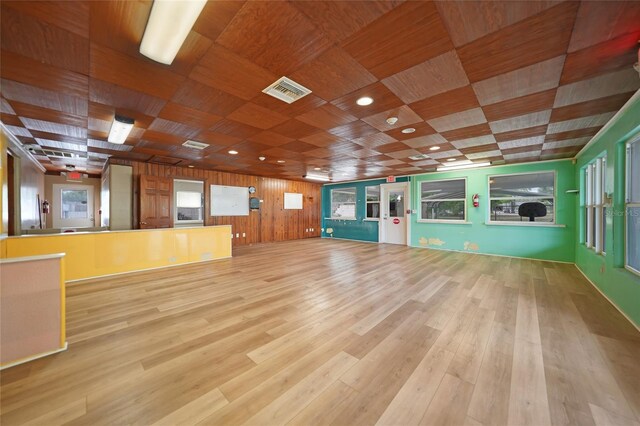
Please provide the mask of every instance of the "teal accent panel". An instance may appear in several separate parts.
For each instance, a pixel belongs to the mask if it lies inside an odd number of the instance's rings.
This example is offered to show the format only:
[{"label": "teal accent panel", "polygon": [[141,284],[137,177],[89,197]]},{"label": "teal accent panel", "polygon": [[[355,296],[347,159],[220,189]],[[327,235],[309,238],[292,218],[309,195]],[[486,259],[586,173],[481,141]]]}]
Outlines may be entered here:
[{"label": "teal accent panel", "polygon": [[[590,146],[577,157],[576,176],[582,176],[584,166],[603,154],[607,154],[606,185],[606,192],[612,195],[612,206],[608,206],[605,230],[606,234],[605,255],[598,254],[584,245],[584,239],[576,239],[576,254],[575,263],[590,280],[640,328],[640,277],[624,268],[625,258],[625,169],[626,143],[640,134],[640,95],[636,93],[625,110],[617,116],[605,130],[594,138]],[[583,209],[578,209],[577,217],[582,225],[584,218]]]},{"label": "teal accent panel", "polygon": [[[575,213],[577,194],[573,193],[566,194],[567,190],[577,189],[575,178],[575,168],[571,161],[565,160],[535,163],[528,163],[416,175],[411,178],[412,200],[412,208],[416,213],[412,213],[411,226],[411,246],[423,247],[547,260],[569,262],[573,262],[575,257],[576,221]],[[565,226],[559,227],[516,225],[488,225],[489,208],[488,187],[489,176],[536,172],[551,171],[556,172],[556,224]],[[420,182],[453,178],[467,178],[467,224],[430,223],[418,222]],[[473,194],[479,194],[480,207],[474,208],[472,204]]]},{"label": "teal accent panel", "polygon": [[[375,180],[359,181],[336,184],[328,184],[324,185],[322,193],[322,222],[324,231],[321,237],[350,239],[363,241],[378,242],[378,228],[379,222],[376,220],[365,220],[366,214],[366,207],[365,188],[368,186],[378,186],[387,182],[384,178]],[[338,220],[330,219],[331,213],[331,198],[330,193],[331,189],[356,187],[356,220]],[[399,177],[396,182],[406,182],[408,177]],[[327,233],[327,229],[331,229],[333,233]]]}]

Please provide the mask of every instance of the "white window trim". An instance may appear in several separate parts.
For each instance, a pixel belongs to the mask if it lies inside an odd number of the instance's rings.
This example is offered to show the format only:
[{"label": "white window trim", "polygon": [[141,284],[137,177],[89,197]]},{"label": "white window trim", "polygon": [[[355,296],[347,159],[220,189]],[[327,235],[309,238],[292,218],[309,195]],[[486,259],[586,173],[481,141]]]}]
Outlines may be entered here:
[{"label": "white window trim", "polygon": [[[354,186],[352,187],[332,188],[330,191],[330,207],[331,213],[330,220],[357,220],[357,187]],[[333,191],[347,190],[348,189],[354,189],[354,195],[355,199],[353,203],[342,203],[345,204],[354,204],[354,211],[355,215],[353,216],[337,217],[333,216]]]},{"label": "white window trim", "polygon": [[[380,186],[378,185],[370,185],[365,187],[365,214],[364,221],[379,221],[379,217],[377,218],[368,216],[368,204],[378,203],[379,207],[379,212],[380,214],[381,202],[381,193]],[[378,201],[369,201],[368,198],[368,192],[369,188],[374,188],[377,187],[378,189]]]},{"label": "white window trim", "polygon": [[586,247],[595,251],[595,253],[605,255],[604,239],[605,225],[604,211],[606,199],[605,187],[606,165],[606,156],[600,156],[586,165],[585,172],[585,203],[584,203],[586,227],[585,244]]},{"label": "white window trim", "polygon": [[[419,210],[417,222],[424,223],[435,223],[458,224],[468,224],[471,222],[467,222],[467,177],[462,177],[460,178],[430,180],[424,180],[419,182],[418,190]],[[451,181],[456,181],[458,180],[464,180],[464,198],[448,199],[432,199],[426,200],[426,202],[449,201],[463,201],[464,203],[463,211],[464,217],[462,220],[450,219],[428,219],[422,217],[422,183],[429,183]]]},{"label": "white window trim", "polygon": [[628,233],[629,228],[627,211],[630,206],[635,208],[640,207],[640,201],[636,202],[631,202],[631,188],[630,184],[631,178],[631,149],[632,145],[638,145],[637,149],[640,149],[640,139],[636,139],[628,143],[627,142],[625,153],[626,153],[625,164],[625,203],[624,207],[625,227],[624,233],[625,247],[625,269],[637,275],[640,275],[640,271],[632,267],[629,263]]},{"label": "white window trim", "polygon": [[[514,225],[518,226],[549,227],[558,227],[557,218],[557,188],[558,186],[557,171],[553,170],[541,170],[541,171],[518,173],[494,175],[487,176],[487,190],[488,200],[486,210],[487,208],[487,220],[486,225]],[[517,176],[537,174],[541,174],[543,173],[552,173],[554,177],[554,182],[553,195],[551,198],[553,199],[553,222],[538,222],[504,221],[497,221],[491,220],[491,200],[518,200],[518,198],[508,197],[491,197],[491,180],[496,177]],[[527,197],[527,199],[536,200],[536,199],[543,200],[548,199],[551,197],[544,196],[545,197]]]}]

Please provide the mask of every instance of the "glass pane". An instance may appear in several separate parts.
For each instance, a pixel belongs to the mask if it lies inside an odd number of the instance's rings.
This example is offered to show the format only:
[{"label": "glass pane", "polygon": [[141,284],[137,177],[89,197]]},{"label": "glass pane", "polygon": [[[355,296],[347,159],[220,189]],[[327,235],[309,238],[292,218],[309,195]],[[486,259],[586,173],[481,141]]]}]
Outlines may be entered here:
[{"label": "glass pane", "polygon": [[177,219],[180,221],[184,220],[187,221],[202,221],[202,207],[195,208],[181,207],[177,207]]},{"label": "glass pane", "polygon": [[425,182],[421,182],[421,199],[425,201],[433,199],[439,200],[454,199],[465,199],[465,183],[464,179],[458,179],[456,180]]},{"label": "glass pane", "polygon": [[379,201],[380,199],[380,187],[378,186],[369,186],[371,187],[366,187],[366,201]]},{"label": "glass pane", "polygon": [[404,217],[404,191],[389,191],[389,217]]},{"label": "glass pane", "polygon": [[379,218],[380,214],[379,209],[380,211],[379,203],[367,203],[367,212],[366,217],[369,218]]},{"label": "glass pane", "polygon": [[554,182],[555,178],[553,172],[538,173],[506,176],[495,176],[490,178],[490,198],[503,198],[510,197],[514,198],[549,197],[554,197]]},{"label": "glass pane", "polygon": [[637,271],[640,271],[640,207],[627,207],[627,264]]},{"label": "glass pane", "polygon": [[61,192],[61,201],[62,207],[61,218],[64,219],[88,218],[88,190],[67,190],[63,189]]},{"label": "glass pane", "polygon": [[445,220],[458,220],[463,221],[465,220],[464,213],[464,201],[436,201],[428,202],[422,201],[422,219]]},{"label": "glass pane", "polygon": [[186,191],[177,191],[177,198],[176,203],[177,207],[200,208],[202,205],[202,194],[198,192]]},{"label": "glass pane", "polygon": [[606,228],[607,208],[603,206],[602,223],[602,251],[606,253]]},{"label": "glass pane", "polygon": [[355,218],[356,190],[355,186],[349,188],[331,189],[331,210],[332,212],[331,217],[338,218]]},{"label": "glass pane", "polygon": [[552,198],[542,199],[530,199],[502,200],[491,200],[491,216],[490,220],[495,221],[540,222],[554,222],[554,207]]},{"label": "glass pane", "polygon": [[629,192],[630,202],[640,202],[640,140],[630,145],[630,151],[628,160],[629,162],[629,176],[627,176],[627,180],[629,188]]},{"label": "glass pane", "polygon": [[589,208],[585,207],[583,212],[584,216],[583,228],[584,236],[584,242],[587,246],[590,244],[588,234],[589,225],[588,214]]}]

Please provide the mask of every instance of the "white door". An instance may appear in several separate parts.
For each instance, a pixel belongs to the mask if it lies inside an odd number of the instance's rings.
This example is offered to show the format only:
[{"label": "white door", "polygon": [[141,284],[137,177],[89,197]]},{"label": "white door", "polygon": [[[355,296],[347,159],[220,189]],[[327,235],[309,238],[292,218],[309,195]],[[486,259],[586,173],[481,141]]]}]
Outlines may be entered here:
[{"label": "white door", "polygon": [[69,184],[53,184],[53,199],[51,205],[50,214],[52,214],[52,222],[54,228],[73,228],[94,227],[94,187],[91,185]]},{"label": "white door", "polygon": [[406,211],[409,207],[407,184],[402,182],[401,184],[385,184],[381,185],[381,207],[380,234],[380,242],[385,243],[398,244],[407,245],[407,218]]}]

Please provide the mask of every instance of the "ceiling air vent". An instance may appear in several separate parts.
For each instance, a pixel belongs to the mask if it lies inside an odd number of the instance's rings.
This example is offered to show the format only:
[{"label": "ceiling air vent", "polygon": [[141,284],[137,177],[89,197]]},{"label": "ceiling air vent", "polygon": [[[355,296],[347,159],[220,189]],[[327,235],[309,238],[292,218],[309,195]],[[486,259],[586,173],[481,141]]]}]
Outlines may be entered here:
[{"label": "ceiling air vent", "polygon": [[210,146],[208,144],[192,140],[188,140],[182,144],[185,147],[192,148],[200,150],[202,150]]},{"label": "ceiling air vent", "polygon": [[411,156],[410,155],[409,159],[414,160],[421,160],[430,158],[428,155],[424,154],[419,154]]},{"label": "ceiling air vent", "polygon": [[44,149],[32,147],[26,148],[34,155],[51,157],[52,158],[85,158],[77,154],[49,149]]},{"label": "ceiling air vent", "polygon": [[267,94],[290,104],[299,99],[311,93],[311,90],[285,77],[282,77],[262,91]]}]

